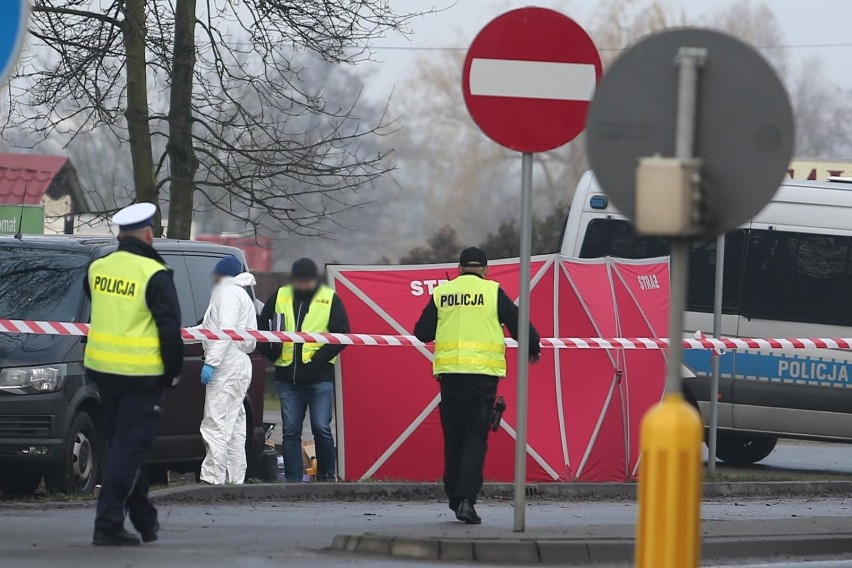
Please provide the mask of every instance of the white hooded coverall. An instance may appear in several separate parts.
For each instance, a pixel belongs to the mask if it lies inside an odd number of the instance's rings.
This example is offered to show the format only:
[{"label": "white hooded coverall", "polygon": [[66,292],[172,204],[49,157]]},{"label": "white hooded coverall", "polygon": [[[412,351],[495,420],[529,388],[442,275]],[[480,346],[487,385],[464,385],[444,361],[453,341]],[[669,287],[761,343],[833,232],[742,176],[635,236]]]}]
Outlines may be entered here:
[{"label": "white hooded coverall", "polygon": [[[252,339],[244,341],[225,341],[203,340],[202,344],[205,352],[205,363],[216,368],[211,381],[206,388],[204,415],[200,429],[207,451],[201,470],[201,480],[211,484],[242,484],[245,479],[247,464],[245,448],[247,427],[244,400],[251,382],[252,367],[249,355],[255,348],[256,341]],[[246,330],[257,328],[256,310],[252,299],[243,287],[255,285],[255,278],[250,273],[242,273],[234,277],[223,277],[213,288],[209,305],[202,322],[202,328]]]}]

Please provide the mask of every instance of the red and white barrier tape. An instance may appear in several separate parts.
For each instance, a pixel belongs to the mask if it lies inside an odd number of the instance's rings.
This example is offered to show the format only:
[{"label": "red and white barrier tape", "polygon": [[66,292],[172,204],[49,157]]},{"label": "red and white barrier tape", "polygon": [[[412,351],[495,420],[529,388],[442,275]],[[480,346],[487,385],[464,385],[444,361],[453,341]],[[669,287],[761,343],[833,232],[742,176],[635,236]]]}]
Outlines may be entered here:
[{"label": "red and white barrier tape", "polygon": [[[191,328],[182,330],[182,338],[187,341],[210,340],[237,340],[254,339],[260,342],[322,343],[346,345],[385,346],[420,346],[425,345],[413,336],[404,335],[351,334],[288,332]],[[714,350],[772,349],[852,349],[852,338],[712,338],[700,336],[695,338],[684,338],[683,345],[684,349]],[[598,338],[541,338],[541,345],[546,348],[563,349],[598,349],[659,350],[668,348],[668,340],[660,338],[628,338],[622,337]],[[78,323],[0,319],[0,332],[52,335],[83,336],[88,333],[88,324]],[[517,347],[515,340],[506,339],[507,347]]]}]

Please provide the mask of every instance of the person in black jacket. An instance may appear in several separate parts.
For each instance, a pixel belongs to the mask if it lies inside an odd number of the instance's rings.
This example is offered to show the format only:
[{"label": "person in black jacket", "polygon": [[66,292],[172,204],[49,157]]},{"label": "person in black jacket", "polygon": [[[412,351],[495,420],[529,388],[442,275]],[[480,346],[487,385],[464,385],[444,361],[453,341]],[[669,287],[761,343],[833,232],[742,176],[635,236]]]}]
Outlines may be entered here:
[{"label": "person in black jacket", "polygon": [[140,537],[127,531],[123,525],[127,514],[145,543],[157,540],[159,528],[156,509],[148,498],[148,484],[142,464],[143,458],[155,436],[165,387],[174,386],[183,366],[183,343],[180,329],[181,315],[171,270],[153,247],[152,219],[157,207],[149,203],[139,203],[124,209],[114,216],[113,222],[119,226],[118,250],[91,263],[84,285],[85,294],[91,300],[91,317],[84,358],[87,376],[97,384],[104,410],[104,433],[108,449],[96,514],[93,545],[140,545]]},{"label": "person in black jacket", "polygon": [[[301,434],[306,411],[310,412],[311,426],[317,453],[317,480],[322,481],[336,481],[336,450],[331,428],[332,411],[334,396],[334,363],[345,346],[327,344],[259,343],[258,348],[274,363],[279,387],[283,428],[283,446],[285,477],[288,482],[302,482],[304,473],[302,458]],[[259,317],[258,328],[264,330],[345,333],[350,331],[347,315],[341,300],[329,287],[321,284],[318,267],[311,259],[301,258],[294,263],[291,270],[291,284],[282,287],[268,299]]]},{"label": "person in black jacket", "polygon": [[[505,342],[502,326],[506,327],[513,338],[518,339],[519,325],[518,308],[497,282],[487,279],[488,262],[485,251],[471,246],[461,252],[459,263],[459,277],[436,287],[414,328],[414,335],[422,342],[434,342],[433,374],[440,383],[441,400],[439,410],[444,439],[444,486],[450,508],[459,520],[469,524],[481,524],[481,519],[474,507],[482,486],[490,422],[496,399],[499,379],[506,377]],[[540,337],[531,323],[529,329],[529,355],[531,364],[540,360]]]}]

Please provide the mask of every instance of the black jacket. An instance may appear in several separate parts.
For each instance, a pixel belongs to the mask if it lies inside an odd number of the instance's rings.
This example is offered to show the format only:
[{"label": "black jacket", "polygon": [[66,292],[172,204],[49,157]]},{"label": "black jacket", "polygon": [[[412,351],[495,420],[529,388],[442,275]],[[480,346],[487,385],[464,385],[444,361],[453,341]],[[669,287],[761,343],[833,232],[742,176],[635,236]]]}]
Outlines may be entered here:
[{"label": "black jacket", "polygon": [[[434,341],[437,329],[438,319],[438,311],[434,301],[430,298],[414,328],[414,334],[420,341],[427,342]],[[498,292],[498,318],[501,324],[506,326],[512,338],[518,340],[518,308],[501,287]],[[530,322],[529,352],[531,356],[539,354],[541,350],[539,334]],[[459,277],[481,277],[476,274],[468,273]]]},{"label": "black jacket", "polygon": [[[334,381],[334,367],[330,360],[337,356],[346,346],[326,344],[322,345],[308,364],[301,363],[302,344],[296,343],[294,350],[294,362],[287,366],[276,366],[276,380],[298,384],[309,384]],[[330,309],[328,328],[330,333],[350,333],[348,318],[343,303],[335,293]],[[296,331],[300,331],[314,294],[300,295],[294,292],[293,301],[294,314],[297,314]],[[275,306],[277,299],[277,291],[267,301],[258,319],[258,328],[262,330],[272,330],[275,317]],[[278,343],[258,343],[258,348],[273,364],[281,354],[282,345]]]},{"label": "black jacket", "polygon": [[[153,275],[147,284],[146,293],[146,304],[152,315],[158,329],[161,354],[164,365],[164,375],[160,377],[141,378],[110,374],[87,370],[88,375],[97,382],[103,381],[115,384],[122,382],[133,384],[140,383],[163,385],[170,385],[173,379],[181,374],[184,355],[184,346],[181,334],[181,312],[171,270],[164,270]],[[118,250],[127,252],[155,260],[167,266],[165,262],[153,247],[134,237],[126,237],[119,240]],[[85,294],[91,301],[91,293],[87,276],[84,283]]]}]

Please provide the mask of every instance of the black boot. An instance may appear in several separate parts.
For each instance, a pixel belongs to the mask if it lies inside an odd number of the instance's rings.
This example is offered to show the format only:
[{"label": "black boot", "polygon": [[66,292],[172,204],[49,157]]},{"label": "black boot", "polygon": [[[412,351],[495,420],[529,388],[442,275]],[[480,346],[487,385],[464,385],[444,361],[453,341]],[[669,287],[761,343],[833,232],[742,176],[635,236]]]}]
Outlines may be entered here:
[{"label": "black boot", "polygon": [[161,526],[158,521],[153,528],[146,530],[140,530],[141,539],[143,543],[150,543],[154,542],[158,540],[158,534]]},{"label": "black boot", "polygon": [[140,545],[140,541],[139,537],[129,532],[122,528],[119,531],[111,532],[95,530],[93,537],[93,544],[97,546],[136,546]]},{"label": "black boot", "polygon": [[481,524],[481,519],[477,513],[473,504],[470,500],[464,499],[460,503],[456,513],[456,518],[461,521],[467,524],[474,524],[476,525]]}]

